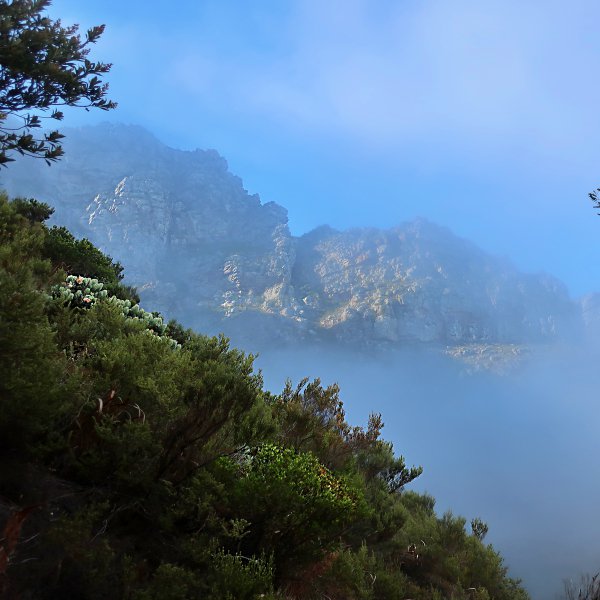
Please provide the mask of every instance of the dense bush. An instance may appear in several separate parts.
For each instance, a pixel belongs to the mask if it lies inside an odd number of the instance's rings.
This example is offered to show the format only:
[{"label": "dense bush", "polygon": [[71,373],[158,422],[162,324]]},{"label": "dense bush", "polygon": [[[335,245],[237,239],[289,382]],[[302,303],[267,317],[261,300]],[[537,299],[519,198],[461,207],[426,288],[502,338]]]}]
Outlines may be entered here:
[{"label": "dense bush", "polygon": [[52,210],[39,202],[0,198],[0,526],[5,528],[0,544],[0,595],[17,598],[120,598],[146,600],[289,598],[374,599],[525,599],[528,595],[508,577],[499,554],[482,542],[488,527],[477,519],[468,535],[464,519],[449,514],[436,516],[433,499],[404,489],[421,471],[408,466],[380,436],[383,425],[380,415],[372,415],[366,428],[349,426],[336,385],[324,389],[318,381],[288,384],[279,396],[263,391],[261,375],[253,370],[253,357],[230,347],[226,339],[204,337],[138,307],[134,292],[121,285],[121,267],[84,240],[76,240],[67,230],[44,226]]}]

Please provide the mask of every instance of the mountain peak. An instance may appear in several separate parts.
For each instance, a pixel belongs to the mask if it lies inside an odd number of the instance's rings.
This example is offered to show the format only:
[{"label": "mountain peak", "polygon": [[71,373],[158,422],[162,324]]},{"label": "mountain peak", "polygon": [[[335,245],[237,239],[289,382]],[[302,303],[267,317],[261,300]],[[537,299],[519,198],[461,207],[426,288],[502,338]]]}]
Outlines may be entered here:
[{"label": "mountain peak", "polygon": [[318,339],[364,345],[424,342],[447,344],[482,343],[513,343],[551,339],[572,328],[581,316],[560,282],[548,276],[523,275],[505,260],[492,257],[444,227],[421,217],[389,229],[361,228],[339,231],[325,224],[296,239],[289,234],[286,208],[248,194],[239,178],[229,172],[226,160],[213,150],[184,151],[171,149],[139,126],[102,125],[66,130],[66,159],[50,169],[40,163],[21,161],[2,173],[2,181],[10,194],[32,196],[56,206],[56,219],[91,240],[125,266],[129,282],[139,287],[143,301],[186,324],[214,333],[224,330],[238,339],[242,334],[254,342],[260,336],[285,340]]}]

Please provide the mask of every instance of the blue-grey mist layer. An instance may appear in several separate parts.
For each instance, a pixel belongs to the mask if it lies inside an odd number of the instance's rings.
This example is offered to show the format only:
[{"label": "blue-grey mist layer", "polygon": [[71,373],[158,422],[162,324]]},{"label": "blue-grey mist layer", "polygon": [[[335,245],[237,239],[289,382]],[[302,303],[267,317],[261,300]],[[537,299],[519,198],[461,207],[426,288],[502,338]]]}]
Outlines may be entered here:
[{"label": "blue-grey mist layer", "polygon": [[249,195],[216,150],[187,152],[168,148],[140,127],[107,125],[66,131],[65,158],[50,168],[40,161],[19,160],[0,174],[0,184],[12,195],[35,197],[56,207],[54,221],[88,238],[126,267],[127,283],[138,286],[144,306],[206,333],[224,332],[248,351],[259,351],[267,385],[277,392],[286,377],[320,376],[326,382],[339,381],[349,414],[364,423],[370,411],[383,412],[387,436],[410,461],[426,468],[415,487],[432,492],[440,508],[489,521],[491,542],[506,556],[512,573],[522,577],[535,598],[551,598],[561,590],[561,579],[600,567],[597,464],[599,415],[594,341],[600,328],[600,296],[571,300],[563,284],[548,274],[522,274],[509,261],[491,256],[446,229],[422,219],[381,229],[335,230],[325,225],[296,238],[289,233],[286,208]]}]

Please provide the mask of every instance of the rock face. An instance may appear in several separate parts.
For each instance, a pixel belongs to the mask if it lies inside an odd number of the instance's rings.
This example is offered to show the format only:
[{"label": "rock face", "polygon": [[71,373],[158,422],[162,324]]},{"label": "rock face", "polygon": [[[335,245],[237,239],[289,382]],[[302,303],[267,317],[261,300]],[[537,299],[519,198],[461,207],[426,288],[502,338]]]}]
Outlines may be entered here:
[{"label": "rock face", "polygon": [[561,283],[548,276],[521,274],[507,262],[488,255],[445,229],[421,219],[389,230],[359,229],[341,232],[323,226],[297,239],[290,235],[286,209],[274,203],[261,204],[259,197],[245,192],[240,179],[229,173],[226,161],[214,151],[187,152],[170,149],[139,127],[107,125],[67,131],[66,158],[50,168],[38,162],[20,160],[2,173],[1,185],[12,195],[32,196],[56,206],[55,220],[92,241],[126,267],[127,282],[139,287],[144,304],[188,325],[213,333],[222,330],[237,339],[290,341],[301,339],[341,341],[369,346],[423,342],[451,344],[478,343],[521,343],[551,339],[578,326],[581,314]]},{"label": "rock face", "polygon": [[547,339],[560,333],[574,311],[565,289],[558,281],[550,277],[523,275],[506,262],[489,256],[473,245],[454,236],[450,231],[423,220],[416,221],[385,231],[369,229],[337,232],[323,227],[300,238],[292,281],[297,292],[309,306],[306,312],[308,318],[339,337],[350,340],[367,339],[393,342],[412,341],[454,344],[469,342],[517,342]]}]

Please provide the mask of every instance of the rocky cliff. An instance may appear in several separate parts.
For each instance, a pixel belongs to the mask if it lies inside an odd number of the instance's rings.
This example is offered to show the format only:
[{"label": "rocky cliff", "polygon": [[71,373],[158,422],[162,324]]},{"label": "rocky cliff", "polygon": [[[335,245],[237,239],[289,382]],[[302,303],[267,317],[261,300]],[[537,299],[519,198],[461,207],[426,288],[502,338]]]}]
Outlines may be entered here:
[{"label": "rocky cliff", "polygon": [[241,180],[229,172],[226,161],[214,151],[185,152],[168,148],[140,127],[107,125],[67,131],[65,159],[50,168],[40,162],[20,160],[2,173],[0,184],[12,195],[32,196],[56,206],[55,221],[90,239],[126,267],[128,282],[139,287],[145,304],[194,327],[211,332],[222,330],[238,339],[291,341],[301,339],[341,341],[367,346],[427,342],[456,345],[468,343],[523,343],[551,339],[578,326],[582,320],[578,306],[571,302],[563,285],[551,276],[521,274],[509,262],[492,257],[445,229],[420,219],[388,230],[360,229],[340,232],[324,226],[296,239],[289,232],[286,209],[274,203],[263,204],[244,190]]},{"label": "rocky cliff", "polygon": [[568,327],[575,312],[563,285],[551,277],[521,274],[506,261],[491,257],[470,243],[455,236],[448,230],[421,219],[389,230],[360,229],[342,232],[321,228],[298,239],[297,256],[292,279],[296,292],[309,306],[305,313],[309,320],[345,339],[367,339],[400,342],[404,340],[453,344],[469,342],[522,342],[552,338]]}]

